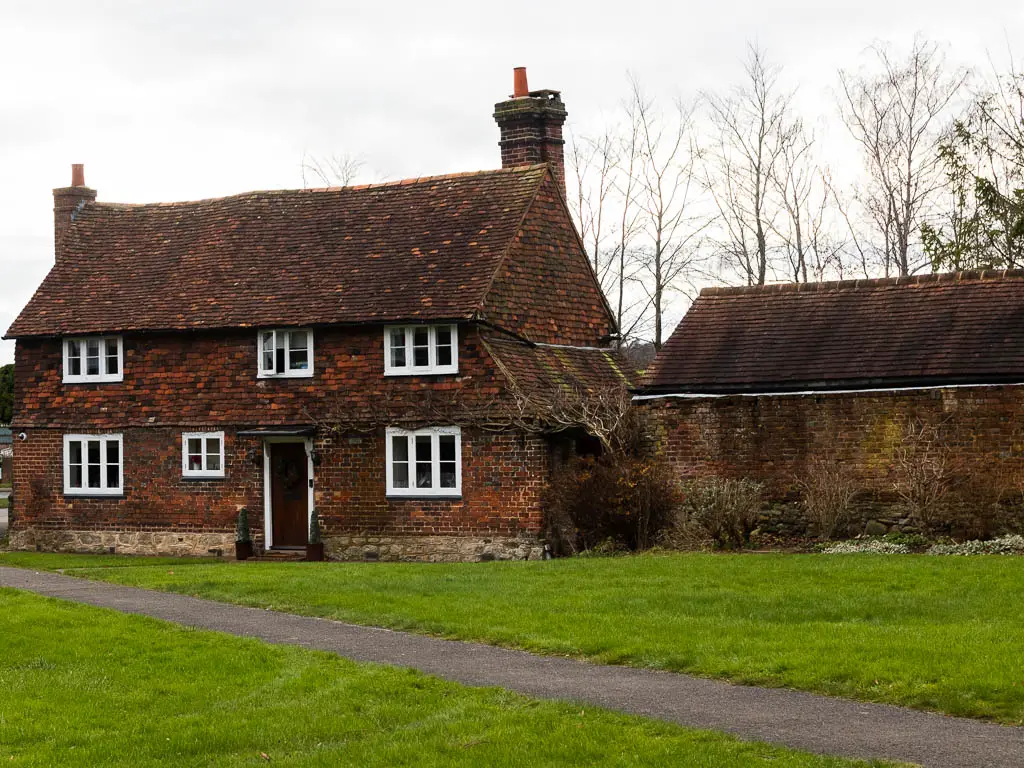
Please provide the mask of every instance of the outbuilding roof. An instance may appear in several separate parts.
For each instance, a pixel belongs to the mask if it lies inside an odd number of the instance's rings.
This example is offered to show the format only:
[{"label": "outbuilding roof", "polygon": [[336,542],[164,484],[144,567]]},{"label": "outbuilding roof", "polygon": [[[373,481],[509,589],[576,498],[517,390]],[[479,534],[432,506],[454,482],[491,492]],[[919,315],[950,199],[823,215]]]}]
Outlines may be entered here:
[{"label": "outbuilding roof", "polygon": [[1024,271],[969,272],[882,279],[703,290],[644,376],[641,387],[645,393],[707,393],[778,392],[956,384],[1024,382]]},{"label": "outbuilding roof", "polygon": [[47,336],[125,331],[142,331],[470,319],[481,306],[493,278],[547,172],[547,166],[539,165],[345,188],[256,192],[195,202],[130,205],[88,201],[77,213],[64,242],[65,253],[7,332],[7,337]]}]

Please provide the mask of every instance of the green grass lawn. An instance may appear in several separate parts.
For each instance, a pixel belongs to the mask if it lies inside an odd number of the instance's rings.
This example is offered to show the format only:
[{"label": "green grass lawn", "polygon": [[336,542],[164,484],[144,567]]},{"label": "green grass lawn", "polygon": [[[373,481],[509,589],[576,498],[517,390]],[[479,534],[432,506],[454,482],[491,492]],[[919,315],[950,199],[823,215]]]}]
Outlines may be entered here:
[{"label": "green grass lawn", "polygon": [[618,663],[679,671],[759,685],[782,686],[1020,724],[1024,713],[1024,559],[1005,557],[762,555],[679,555],[481,564],[203,563],[179,561],[172,566],[115,558],[116,568],[89,568],[88,557],[0,554],[0,563],[75,568],[76,575],[255,606]]},{"label": "green grass lawn", "polygon": [[810,755],[586,707],[538,701],[499,690],[467,688],[405,670],[349,662],[330,654],[277,646],[7,590],[0,591],[0,764],[16,766],[259,766],[480,766],[632,766],[636,765],[841,767],[868,764]]}]

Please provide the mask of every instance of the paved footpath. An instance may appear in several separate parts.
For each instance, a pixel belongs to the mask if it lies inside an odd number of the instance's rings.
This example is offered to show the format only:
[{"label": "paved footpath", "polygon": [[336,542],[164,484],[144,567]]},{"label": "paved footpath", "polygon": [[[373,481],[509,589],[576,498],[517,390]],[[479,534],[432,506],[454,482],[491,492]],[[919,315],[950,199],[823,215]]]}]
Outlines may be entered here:
[{"label": "paved footpath", "polygon": [[207,601],[176,594],[126,587],[0,566],[0,587],[18,588],[45,595],[271,642],[329,651],[354,660],[414,668],[435,676],[473,686],[497,686],[539,698],[571,700],[690,726],[728,732],[747,740],[758,740],[823,754],[899,760],[936,768],[1019,768],[1024,765],[1024,728],[1014,728],[883,705],[863,703],[788,690],[739,686],[672,673],[594,664],[565,658],[538,656],[523,652]]}]

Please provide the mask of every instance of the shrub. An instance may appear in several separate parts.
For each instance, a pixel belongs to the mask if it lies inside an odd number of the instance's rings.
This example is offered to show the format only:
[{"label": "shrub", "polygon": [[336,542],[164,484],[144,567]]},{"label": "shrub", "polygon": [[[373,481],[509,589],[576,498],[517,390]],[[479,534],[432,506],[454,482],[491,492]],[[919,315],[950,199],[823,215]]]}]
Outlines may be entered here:
[{"label": "shrub", "polygon": [[682,510],[684,521],[696,523],[712,538],[718,548],[741,548],[749,542],[751,534],[756,527],[759,513],[763,504],[764,488],[762,484],[749,479],[734,479],[710,476],[689,481],[684,487]]},{"label": "shrub", "polygon": [[953,457],[943,438],[939,427],[915,420],[905,426],[899,443],[894,450],[894,477],[893,487],[911,517],[927,529],[933,530],[940,529],[948,516],[948,502],[952,484],[952,471]]},{"label": "shrub", "polygon": [[977,555],[981,554],[1004,555],[1024,555],[1024,536],[1018,535],[1010,535],[985,541],[975,540],[957,544],[934,544],[927,550],[926,554],[933,555]]},{"label": "shrub", "polygon": [[249,528],[247,507],[242,507],[238,514],[236,529],[236,542],[242,543],[251,542],[251,536]]},{"label": "shrub", "polygon": [[803,477],[797,480],[801,490],[801,505],[808,520],[813,526],[818,536],[823,539],[832,539],[837,532],[844,531],[849,524],[854,500],[858,492],[858,487],[854,478],[845,465],[834,459],[814,459],[808,463]]},{"label": "shrub", "polygon": [[668,468],[660,459],[629,456],[618,454],[606,454],[599,457],[572,457],[554,476],[545,496],[545,526],[548,539],[555,551],[564,554],[573,554],[598,547],[640,550],[652,547],[658,534],[670,521],[679,497],[678,488]]}]

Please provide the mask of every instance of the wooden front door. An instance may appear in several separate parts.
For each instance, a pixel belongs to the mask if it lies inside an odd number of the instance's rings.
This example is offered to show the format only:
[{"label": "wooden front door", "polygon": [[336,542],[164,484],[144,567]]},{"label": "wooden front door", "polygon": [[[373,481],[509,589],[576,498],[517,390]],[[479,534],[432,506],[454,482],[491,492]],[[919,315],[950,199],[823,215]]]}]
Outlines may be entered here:
[{"label": "wooden front door", "polygon": [[305,443],[272,443],[268,446],[270,450],[270,479],[272,530],[272,545],[276,547],[305,546],[308,540],[308,464]]}]

